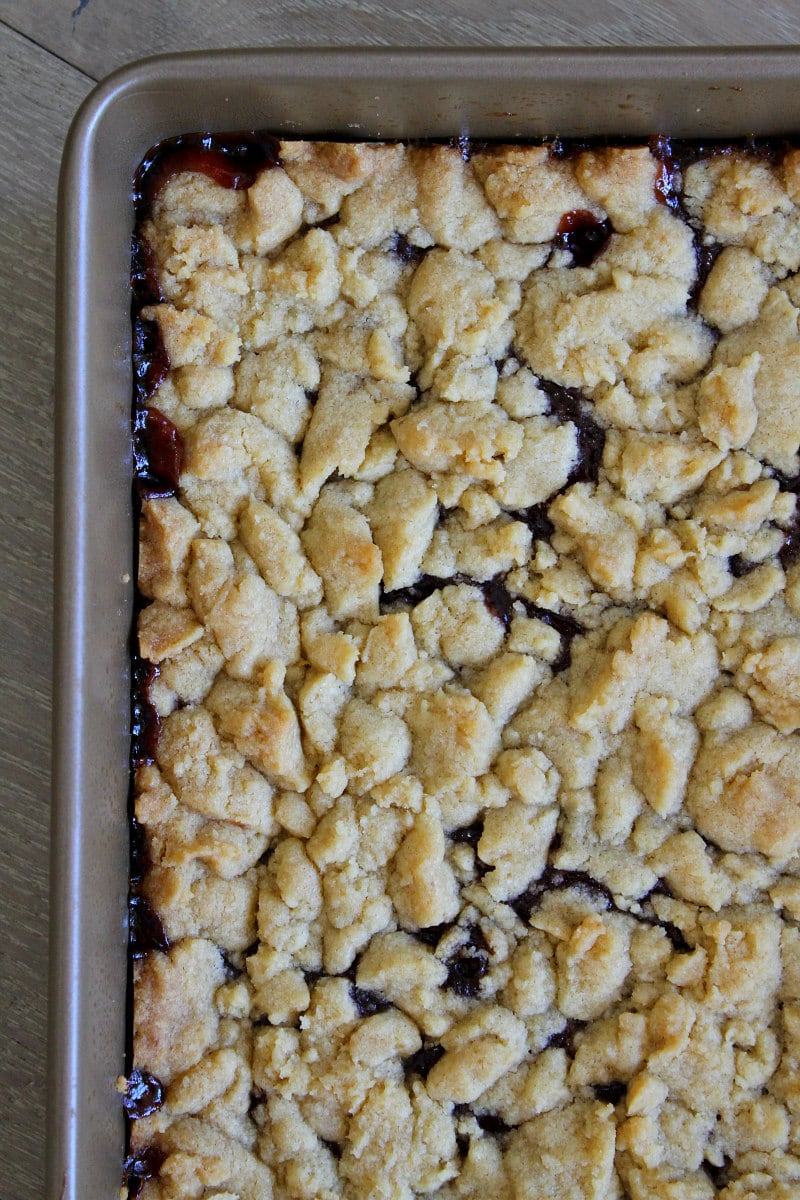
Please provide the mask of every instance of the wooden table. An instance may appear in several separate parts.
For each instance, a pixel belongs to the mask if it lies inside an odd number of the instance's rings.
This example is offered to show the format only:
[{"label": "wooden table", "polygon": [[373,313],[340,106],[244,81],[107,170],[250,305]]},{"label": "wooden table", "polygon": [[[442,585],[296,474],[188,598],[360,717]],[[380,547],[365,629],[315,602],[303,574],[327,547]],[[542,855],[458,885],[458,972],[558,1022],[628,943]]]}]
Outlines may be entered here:
[{"label": "wooden table", "polygon": [[56,185],[61,149],[71,117],[94,83],[117,66],[156,52],[252,45],[698,45],[787,44],[800,41],[800,6],[796,0],[706,0],[651,0],[641,8],[634,0],[574,0],[570,6],[553,0],[438,0],[435,6],[412,0],[401,6],[382,0],[216,0],[0,0],[0,326],[3,348],[0,357],[0,571],[0,677],[2,681],[0,760],[3,812],[0,1004],[3,1039],[0,1067],[0,1104],[2,1136],[0,1194],[5,1200],[37,1200],[43,1193],[49,769],[53,404],[53,276]]}]

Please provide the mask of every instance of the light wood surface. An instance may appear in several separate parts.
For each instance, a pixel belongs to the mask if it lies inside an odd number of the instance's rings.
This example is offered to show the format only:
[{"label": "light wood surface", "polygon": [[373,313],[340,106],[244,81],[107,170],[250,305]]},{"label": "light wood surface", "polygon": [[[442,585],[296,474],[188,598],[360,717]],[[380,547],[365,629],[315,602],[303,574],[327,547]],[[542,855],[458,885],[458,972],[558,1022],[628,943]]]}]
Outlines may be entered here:
[{"label": "light wood surface", "polygon": [[416,0],[395,4],[358,0],[130,0],[0,0],[0,446],[0,777],[2,781],[3,838],[0,847],[0,1022],[2,1029],[0,1072],[0,1193],[4,1200],[36,1200],[43,1195],[44,1153],[47,878],[51,623],[53,278],[56,181],[62,145],[71,117],[94,82],[121,64],[156,52],[249,45],[695,45],[790,44],[800,41],[799,0],[705,0],[653,0],[642,6],[634,0],[497,0],[440,0],[435,6]]},{"label": "light wood surface", "polygon": [[51,628],[53,275],[55,192],[61,148],[72,112],[93,85],[89,78],[0,24],[0,181],[0,447],[0,681],[2,804],[0,970],[0,1127],[2,1133],[0,1196],[13,1200],[31,1200],[42,1195],[43,1162],[47,925],[47,879]]}]

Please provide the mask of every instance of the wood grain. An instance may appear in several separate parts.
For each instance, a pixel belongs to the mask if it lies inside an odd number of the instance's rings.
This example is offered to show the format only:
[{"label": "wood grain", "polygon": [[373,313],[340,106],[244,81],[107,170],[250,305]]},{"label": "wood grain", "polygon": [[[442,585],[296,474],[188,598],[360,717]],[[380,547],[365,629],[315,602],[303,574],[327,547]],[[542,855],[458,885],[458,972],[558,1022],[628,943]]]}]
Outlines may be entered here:
[{"label": "wood grain", "polygon": [[372,0],[161,0],[141,0],[136,5],[119,0],[84,0],[76,9],[76,0],[0,0],[1,19],[97,79],[115,67],[143,56],[174,50],[253,46],[330,45],[501,45],[757,45],[800,42],[800,7],[795,0],[769,0],[755,7],[751,0],[650,0],[641,6],[633,0],[545,0],[499,0],[439,0],[435,5],[419,0],[394,4]]},{"label": "wood grain", "polygon": [[0,1010],[3,1034],[0,1064],[1,1148],[0,1195],[11,1200],[30,1200],[43,1194],[43,1164],[47,922],[47,870],[49,785],[51,612],[53,276],[56,183],[62,144],[73,112],[92,84],[89,79],[0,25],[0,110],[5,114],[0,128],[0,319],[4,346],[0,361],[0,572],[0,712],[0,755],[4,836],[0,852],[2,891],[0,942]]}]

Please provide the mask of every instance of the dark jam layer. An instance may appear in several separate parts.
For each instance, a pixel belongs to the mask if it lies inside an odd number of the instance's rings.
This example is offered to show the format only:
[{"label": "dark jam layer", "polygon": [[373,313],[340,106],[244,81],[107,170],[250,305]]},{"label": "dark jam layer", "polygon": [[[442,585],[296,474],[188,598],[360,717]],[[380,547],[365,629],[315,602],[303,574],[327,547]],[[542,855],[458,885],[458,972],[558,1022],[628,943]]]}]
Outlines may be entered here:
[{"label": "dark jam layer", "polygon": [[627,1085],[619,1080],[604,1084],[597,1084],[593,1085],[593,1091],[597,1099],[605,1103],[618,1104],[627,1093]]},{"label": "dark jam layer", "polygon": [[564,1049],[567,1055],[572,1059],[575,1054],[575,1042],[576,1036],[585,1026],[587,1022],[573,1018],[569,1018],[561,1030],[549,1038],[546,1044],[548,1048]]},{"label": "dark jam layer", "polygon": [[359,988],[353,983],[350,990],[353,1002],[360,1016],[367,1017],[386,1011],[393,1006],[380,992]]},{"label": "dark jam layer", "polygon": [[484,935],[479,926],[469,926],[467,940],[446,962],[448,973],[443,986],[461,997],[472,998],[478,994],[480,981],[488,971],[490,957],[488,944]]},{"label": "dark jam layer", "polygon": [[164,1100],[164,1089],[160,1080],[149,1072],[134,1069],[129,1076],[126,1083],[126,1088],[123,1098],[123,1105],[128,1116],[134,1121],[151,1115],[160,1109]]},{"label": "dark jam layer", "polygon": [[129,1197],[133,1200],[139,1196],[145,1181],[157,1176],[166,1158],[163,1152],[152,1146],[147,1146],[136,1152],[129,1154],[124,1163],[123,1170],[123,1182],[128,1188]]},{"label": "dark jam layer", "polygon": [[557,244],[571,252],[574,267],[590,267],[594,261],[605,248],[612,234],[612,226],[609,220],[600,221],[588,210],[573,210],[562,217],[557,230]]},{"label": "dark jam layer", "polygon": [[576,429],[578,446],[578,460],[567,481],[567,486],[576,482],[597,482],[605,443],[605,431],[591,414],[592,404],[576,389],[564,387],[548,380],[539,377],[538,388],[547,396],[549,403],[548,413],[563,424],[572,423]]},{"label": "dark jam layer", "polygon": [[672,140],[661,134],[650,139],[650,151],[660,165],[655,182],[655,191],[656,199],[676,214],[685,218],[686,215],[682,200],[683,176],[681,161],[678,154],[674,151]]},{"label": "dark jam layer", "polygon": [[424,248],[414,245],[401,233],[395,231],[390,241],[390,252],[404,264],[416,267],[422,260],[427,252]]},{"label": "dark jam layer", "polygon": [[131,251],[131,286],[134,309],[161,302],[164,298],[158,278],[158,267],[151,245],[137,232],[132,236]]},{"label": "dark jam layer", "polygon": [[583,871],[563,870],[548,865],[539,879],[531,883],[523,893],[508,902],[510,906],[521,920],[526,923],[545,895],[550,892],[574,888],[595,903],[600,903],[604,909],[616,907],[610,889]]},{"label": "dark jam layer", "polygon": [[730,1182],[730,1168],[733,1161],[724,1155],[722,1165],[717,1166],[705,1160],[701,1164],[702,1168],[715,1188],[720,1191],[727,1187]]},{"label": "dark jam layer", "polygon": [[795,512],[788,527],[784,532],[784,541],[778,557],[783,568],[786,569],[800,560],[800,474],[791,477],[775,472],[781,490],[793,493],[796,498]]},{"label": "dark jam layer", "polygon": [[150,699],[150,687],[159,674],[158,667],[135,655],[132,665],[133,695],[132,702],[131,755],[134,768],[140,765],[153,762],[155,758],[160,730],[160,718]]},{"label": "dark jam layer", "polygon": [[783,545],[779,553],[779,559],[782,566],[785,570],[800,560],[800,512],[794,516],[791,526],[786,533]]},{"label": "dark jam layer", "polygon": [[270,134],[256,131],[229,134],[186,134],[159,142],[152,148],[141,162],[134,179],[133,198],[137,221],[141,222],[149,216],[158,191],[172,178],[182,172],[198,172],[211,178],[220,186],[236,190],[249,189],[263,170],[279,165],[279,141]]},{"label": "dark jam layer", "polygon": [[155,407],[149,406],[136,412],[134,426],[134,452],[137,480],[150,495],[174,495],[177,491],[184,458],[183,439],[172,421]]},{"label": "dark jam layer", "polygon": [[526,509],[513,511],[509,514],[529,527],[535,540],[548,541],[556,528],[548,515],[547,510],[553,498],[546,502],[531,506]]},{"label": "dark jam layer", "polygon": [[129,927],[131,955],[135,959],[141,958],[155,950],[166,952],[171,945],[160,917],[154,910],[144,895],[134,893],[131,897],[129,907]]},{"label": "dark jam layer", "polygon": [[157,323],[134,314],[132,358],[134,385],[134,398],[137,410],[143,407],[167,376],[170,364],[169,358]]},{"label": "dark jam layer", "polygon": [[430,1071],[443,1056],[445,1052],[444,1047],[437,1043],[427,1043],[414,1053],[403,1060],[403,1069],[407,1076],[419,1075],[424,1080]]}]

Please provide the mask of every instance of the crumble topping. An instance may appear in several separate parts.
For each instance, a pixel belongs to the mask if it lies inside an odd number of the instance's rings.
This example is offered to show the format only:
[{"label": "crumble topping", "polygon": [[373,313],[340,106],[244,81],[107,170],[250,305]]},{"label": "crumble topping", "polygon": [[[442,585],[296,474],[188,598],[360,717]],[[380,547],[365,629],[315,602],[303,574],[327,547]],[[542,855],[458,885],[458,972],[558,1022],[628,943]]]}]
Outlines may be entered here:
[{"label": "crumble topping", "polygon": [[789,1200],[800,1193],[800,541],[796,508],[800,465],[800,152],[738,147],[687,153],[682,172],[660,138],[652,148],[464,147],[288,142],[241,187],[202,168],[166,172],[137,230],[153,273],[138,320],[165,363],[139,396],[171,448],[170,470],[153,437],[139,523],[139,698],[146,730],[136,756],[135,813],[141,871],[135,876],[133,1062],[124,1102],[133,1120],[124,1194],[150,1200],[730,1200]]}]

